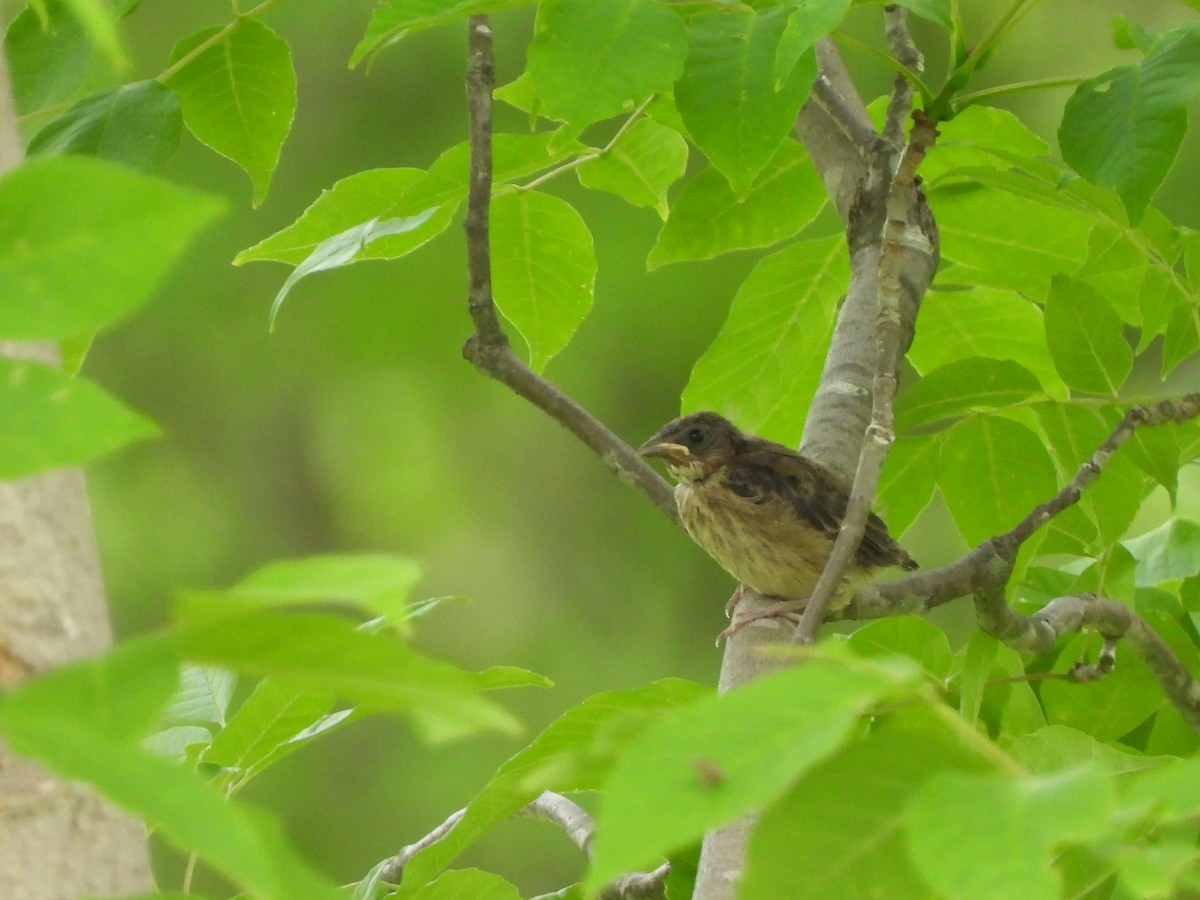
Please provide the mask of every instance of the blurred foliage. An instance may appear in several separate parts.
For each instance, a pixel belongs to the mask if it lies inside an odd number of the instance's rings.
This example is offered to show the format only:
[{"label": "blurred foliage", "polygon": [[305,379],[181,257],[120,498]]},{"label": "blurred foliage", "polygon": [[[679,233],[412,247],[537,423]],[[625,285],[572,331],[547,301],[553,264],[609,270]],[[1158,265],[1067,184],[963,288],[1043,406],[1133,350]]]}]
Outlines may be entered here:
[{"label": "blurred foliage", "polygon": [[[375,4],[366,0],[280,5],[262,19],[289,44],[300,95],[292,128],[259,145],[204,138],[203,116],[180,84],[181,109],[162,104],[163,124],[177,116],[222,154],[252,158],[253,195],[233,165],[186,136],[160,173],[173,182],[227,198],[226,216],[191,246],[145,306],[95,338],[83,371],[160,425],[163,436],[92,464],[89,480],[115,623],[128,636],[164,623],[178,588],[220,589],[274,559],[338,552],[397,554],[422,561],[426,575],[415,596],[460,595],[414,625],[421,652],[472,670],[507,662],[553,679],[555,691],[514,691],[503,704],[533,732],[595,692],[629,690],[675,675],[714,684],[720,656],[711,644],[731,582],[702,553],[554,423],[464,363],[458,349],[468,333],[462,234],[452,226],[413,256],[315,275],[295,284],[272,334],[267,316],[287,270],[266,264],[233,268],[234,256],[294,222],[321,191],[364,169],[429,166],[466,136],[461,22],[408,35],[402,48],[347,70]],[[659,232],[659,194],[643,195],[639,207],[559,179],[553,190],[579,210],[591,231],[596,262],[595,303],[565,351],[546,362],[545,373],[629,441],[638,442],[678,411],[678,398],[731,310],[753,313],[754,285],[773,287],[767,262],[737,291],[764,252],[753,249],[719,257],[686,232]],[[328,881],[349,882],[466,802],[526,740],[499,733],[430,749],[397,720],[339,721],[257,778],[244,795],[281,812],[290,838]],[[794,783],[760,833],[752,855],[798,845],[787,809],[837,809],[831,786],[879,759],[914,759],[930,752],[912,736],[916,728],[964,773],[916,787],[934,768],[917,766],[880,790],[921,813],[954,796],[960,803],[1041,804],[1058,811],[1095,785],[1049,778],[1016,788],[995,779],[994,762],[960,752],[953,726],[900,718],[844,757],[824,761],[816,750],[780,775]],[[1037,7],[1018,24],[972,87],[1099,72],[1130,61],[1113,47],[1108,24],[1118,11],[1159,32],[1190,19],[1182,5],[1057,0]],[[1127,328],[1119,317],[1086,328],[1075,313],[1080,303],[1113,283],[1105,271],[1053,282],[1023,257],[962,250],[957,274],[995,315],[986,341],[1029,344],[1001,293],[973,275],[990,267],[1051,291],[1046,310],[1080,341],[1096,333],[1117,348]],[[964,710],[997,733],[1017,735],[1045,724],[1029,685],[968,694],[969,672],[1008,678],[1022,669],[1008,648],[965,644],[971,612],[959,604],[934,616],[958,651]],[[583,871],[577,853],[551,829],[519,822],[502,826],[458,861],[504,874],[528,892],[557,888]],[[185,5],[147,2],[121,24],[131,64],[120,80],[140,85],[187,52],[179,37],[228,21],[228,3],[199,0]],[[908,545],[925,566],[947,561],[961,552],[954,507],[1026,503],[1000,486],[986,498],[967,485],[901,512]],[[997,419],[1060,479],[1078,462],[1071,454],[1108,421],[1056,414],[1049,403],[1023,423]],[[1173,492],[1182,515],[1200,516],[1195,476],[1162,474],[1163,487],[1138,519],[1122,494],[1098,498],[1088,513],[1107,541],[1162,524]],[[111,87],[108,65],[81,35],[57,85],[32,85],[17,95],[30,136],[46,122],[34,109],[80,91]],[[1155,204],[1176,224],[1200,228],[1194,189],[1200,146],[1193,129]],[[71,127],[38,139],[31,150],[106,152],[95,127],[123,108],[117,96],[106,104],[65,109]],[[494,14],[500,84],[520,75],[533,17],[527,8]],[[996,98],[1051,144],[1071,87]],[[943,341],[917,339],[914,370],[958,384],[994,386],[1006,373],[956,369]],[[1096,374],[1027,346],[1016,351],[1051,400]],[[937,207],[950,233],[968,237],[981,215],[970,193],[947,182]],[[1052,681],[1040,700],[1070,724],[1106,739],[1124,734],[1111,720],[1098,724]],[[923,634],[884,632],[859,641],[903,650],[946,676],[946,655]],[[799,232],[818,241],[833,230],[828,218],[790,203],[795,220],[746,242],[753,247]],[[887,91],[891,71],[849,43],[843,49],[867,98]],[[1140,386],[1157,383],[1157,346],[1137,366],[1119,354],[1102,370]],[[916,19],[913,28],[933,74],[948,67],[943,30]],[[913,674],[870,671],[871,689],[843,700],[881,699],[890,690],[918,690]],[[993,213],[1019,237],[1046,210],[1008,195],[1009,208]],[[852,8],[843,28],[879,48],[878,6]],[[1180,753],[1186,739],[1163,711],[1142,747]],[[808,397],[799,397],[776,422],[761,404],[758,423],[793,438]],[[892,460],[922,473],[932,438],[900,440]],[[1075,262],[1088,258],[1089,242],[1065,211],[1054,223]],[[748,188],[759,169],[790,171],[787,161],[764,151],[729,179]],[[983,33],[996,5],[977,0],[960,4],[968,32]],[[731,189],[692,161],[692,180],[671,197]],[[497,105],[497,130],[527,131],[528,113]],[[806,329],[791,352],[817,367],[823,343]],[[1145,860],[1132,853],[1124,862],[1131,884],[1153,883]],[[1196,384],[1191,358],[1174,370],[1167,389]],[[792,244],[801,272],[824,245]],[[278,619],[257,618],[247,632],[267,642]],[[577,128],[613,112],[600,95]],[[1048,851],[1041,834],[1018,850],[1040,860]],[[1064,828],[1083,838],[1094,831],[1063,811]],[[1137,799],[1097,798],[1103,816]],[[703,364],[689,390],[712,398]],[[1033,426],[1064,437],[1041,450]],[[135,142],[112,152],[160,157]],[[236,665],[244,648],[227,647],[219,662]],[[939,872],[937,885],[953,891],[957,872]],[[694,838],[684,817],[669,840]],[[348,654],[365,640],[340,630]],[[165,251],[144,245],[145,258],[159,265]],[[886,829],[888,809],[864,811]],[[921,853],[939,856],[933,830]],[[798,173],[797,195],[817,188]],[[183,864],[165,851],[164,872]],[[659,78],[679,76],[667,58]],[[1130,187],[1136,209],[1147,188]],[[829,745],[844,738],[837,717]],[[625,838],[644,851],[645,834]]]}]

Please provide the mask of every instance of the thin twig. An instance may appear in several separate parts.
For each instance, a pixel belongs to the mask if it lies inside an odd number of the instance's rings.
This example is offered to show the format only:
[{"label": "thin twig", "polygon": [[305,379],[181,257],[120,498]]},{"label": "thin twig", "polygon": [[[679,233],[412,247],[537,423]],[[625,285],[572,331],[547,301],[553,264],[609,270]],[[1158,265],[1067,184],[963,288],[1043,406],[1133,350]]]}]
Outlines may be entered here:
[{"label": "thin twig", "polygon": [[[919,74],[924,72],[924,60],[907,29],[907,12],[902,6],[890,5],[884,8],[886,37],[894,58],[907,68]],[[904,75],[896,74],[885,118],[883,136],[893,147],[900,148],[904,141],[904,127],[912,107],[913,85]]]},{"label": "thin twig", "polygon": [[598,455],[613,473],[642,492],[650,501],[674,520],[678,517],[671,486],[627,444],[576,402],[523,363],[513,351],[503,331],[492,295],[489,237],[489,214],[492,177],[492,91],[495,83],[491,30],[487,15],[470,16],[468,27],[468,69],[466,78],[470,127],[470,165],[467,212],[463,227],[467,238],[468,306],[476,331],[465,343],[462,354],[482,372],[504,384],[569,429]]},{"label": "thin twig", "polygon": [[908,210],[916,208],[916,171],[938,134],[932,123],[919,114],[914,114],[915,123],[910,139],[891,182],[887,198],[887,215],[884,225],[878,276],[878,315],[875,329],[876,365],[873,385],[871,422],[866,431],[846,512],[829,559],[809,600],[791,642],[808,645],[814,642],[829,605],[862,539],[884,460],[893,438],[894,403],[897,387],[897,372],[903,339],[901,304],[901,280],[909,246],[920,245],[929,248],[921,225],[907,222]]}]

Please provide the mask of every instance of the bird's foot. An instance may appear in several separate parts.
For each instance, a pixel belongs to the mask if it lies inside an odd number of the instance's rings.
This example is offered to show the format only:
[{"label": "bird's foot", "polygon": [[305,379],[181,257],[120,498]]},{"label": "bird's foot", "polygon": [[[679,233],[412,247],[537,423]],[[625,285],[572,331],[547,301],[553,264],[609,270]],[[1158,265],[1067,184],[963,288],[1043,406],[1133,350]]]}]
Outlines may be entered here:
[{"label": "bird's foot", "polygon": [[745,588],[744,584],[740,583],[725,605],[724,610],[727,619],[732,619],[733,614],[739,602],[741,601]]},{"label": "bird's foot", "polygon": [[718,646],[723,640],[727,640],[743,628],[755,621],[772,618],[789,618],[798,621],[797,613],[803,610],[807,603],[807,598],[800,600],[781,600],[772,602],[758,609],[741,614],[732,624],[717,636],[716,642]]}]

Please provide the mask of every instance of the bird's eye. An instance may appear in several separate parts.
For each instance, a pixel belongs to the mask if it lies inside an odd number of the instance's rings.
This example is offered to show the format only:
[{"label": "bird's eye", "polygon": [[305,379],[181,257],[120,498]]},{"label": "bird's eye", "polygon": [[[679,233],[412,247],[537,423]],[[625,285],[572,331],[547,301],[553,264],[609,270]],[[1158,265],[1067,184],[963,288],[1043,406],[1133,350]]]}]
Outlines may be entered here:
[{"label": "bird's eye", "polygon": [[698,445],[705,439],[705,433],[703,429],[696,427],[689,429],[686,435],[686,440],[689,445]]}]

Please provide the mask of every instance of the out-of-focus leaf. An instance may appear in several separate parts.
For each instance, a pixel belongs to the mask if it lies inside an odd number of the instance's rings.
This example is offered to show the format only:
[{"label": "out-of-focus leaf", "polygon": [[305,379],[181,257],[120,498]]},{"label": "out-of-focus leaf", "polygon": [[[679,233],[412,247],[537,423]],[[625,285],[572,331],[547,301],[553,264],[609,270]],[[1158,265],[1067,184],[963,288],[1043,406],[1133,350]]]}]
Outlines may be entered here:
[{"label": "out-of-focus leaf", "polygon": [[698,684],[670,678],[636,690],[595,694],[562,715],[523,750],[501,766],[492,780],[469,803],[461,819],[446,837],[416,853],[405,866],[405,878],[415,885],[427,883],[490,826],[509,817],[546,789],[571,791],[599,789],[614,757],[638,734],[673,708],[693,703],[711,692]]},{"label": "out-of-focus leaf", "polygon": [[1173,518],[1157,528],[1138,537],[1125,540],[1123,544],[1137,561],[1136,578],[1138,586],[1151,586],[1168,581],[1187,578],[1200,573],[1200,525],[1188,519]]},{"label": "out-of-focus leaf", "polygon": [[[802,666],[765,675],[713,698],[699,701],[652,725],[626,746],[607,781],[604,804],[598,817],[591,868],[584,882],[586,889],[596,889],[621,873],[651,865],[662,854],[699,838],[705,831],[773,801],[797,777],[838,750],[853,731],[865,707],[884,698],[909,695],[917,682],[909,665],[883,667],[876,663],[851,665],[849,659],[823,660],[813,657]],[[648,807],[658,811],[654,816],[643,815]]]},{"label": "out-of-focus leaf", "polygon": [[259,20],[243,17],[226,26],[205,29],[178,42],[171,53],[171,71],[165,82],[179,94],[184,123],[197,139],[241,166],[252,179],[256,207],[265,197],[284,142],[290,130],[296,107],[296,83],[289,44]]},{"label": "out-of-focus leaf", "polygon": [[18,112],[27,114],[68,98],[85,85],[92,54],[92,45],[79,21],[67,12],[61,3],[47,2],[46,7],[47,21],[43,23],[32,6],[27,6],[12,20],[5,34],[4,48],[12,82],[12,89]]},{"label": "out-of-focus leaf", "polygon": [[181,668],[179,689],[163,714],[163,721],[173,725],[225,725],[226,716],[236,683],[236,676],[227,670],[207,666],[185,665]]},{"label": "out-of-focus leaf", "polygon": [[0,337],[27,340],[69,338],[97,331],[140,306],[200,228],[215,218],[224,205],[214,198],[102,161],[80,156],[30,161],[0,178],[0,207],[6,211],[0,224]]},{"label": "out-of-focus leaf", "polygon": [[[946,896],[990,900],[1009,900],[1017,896],[1029,900],[1053,900],[1059,896],[1058,881],[1049,864],[1054,850],[1063,840],[1096,838],[1106,833],[1115,804],[1111,783],[1093,768],[1081,768],[1048,776],[1017,778],[949,773],[932,776],[919,790],[907,807],[907,836],[912,860],[923,878]],[[971,821],[975,827],[963,830],[962,822]]]},{"label": "out-of-focus leaf", "polygon": [[534,0],[379,0],[363,38],[354,49],[350,59],[350,67],[357,66],[365,57],[402,39],[406,34],[472,15],[497,11],[529,4]]},{"label": "out-of-focus leaf", "polygon": [[91,381],[67,376],[61,370],[36,363],[2,358],[0,362],[0,477],[11,479],[30,475],[58,467],[82,464],[133,441],[153,436],[159,431],[151,421],[129,409]]},{"label": "out-of-focus leaf", "polygon": [[1024,766],[1034,774],[1048,775],[1053,773],[1086,765],[1112,776],[1125,775],[1168,764],[1173,761],[1171,757],[1146,756],[1103,743],[1080,731],[1064,725],[1055,724],[1015,739],[1009,747],[1009,752]]},{"label": "out-of-focus leaf", "polygon": [[178,145],[182,132],[182,122],[179,100],[175,92],[155,80],[131,83],[84,98],[39,131],[30,142],[27,152],[32,156],[54,156],[74,153],[96,156],[146,171],[153,171],[168,160]]},{"label": "out-of-focus leaf", "polygon": [[917,616],[897,616],[870,622],[853,632],[848,641],[848,646],[859,655],[869,658],[897,655],[911,658],[921,665],[927,675],[939,684],[944,681],[950,672],[953,656],[945,633],[935,625]]}]

